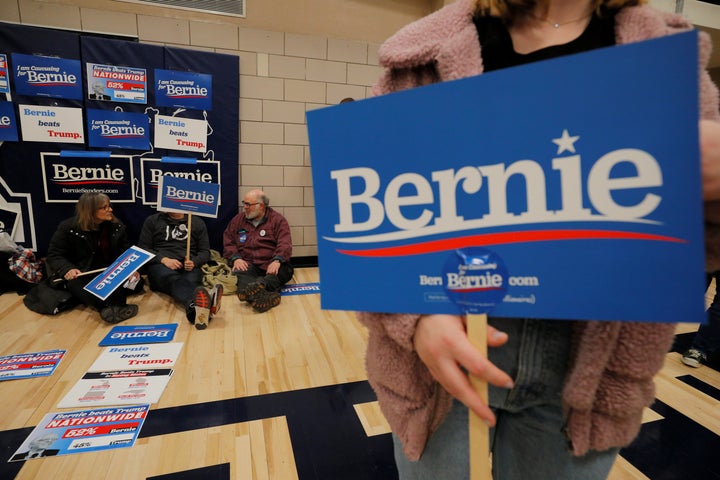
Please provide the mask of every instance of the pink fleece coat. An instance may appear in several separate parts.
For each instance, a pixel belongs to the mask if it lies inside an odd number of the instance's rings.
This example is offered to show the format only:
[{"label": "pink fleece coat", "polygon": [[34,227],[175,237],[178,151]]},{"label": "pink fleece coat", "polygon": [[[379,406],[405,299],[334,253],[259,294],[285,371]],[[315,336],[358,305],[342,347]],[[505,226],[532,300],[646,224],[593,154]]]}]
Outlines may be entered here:
[{"label": "pink fleece coat", "polygon": [[[653,377],[661,367],[674,335],[674,325],[587,321],[575,323],[570,366],[562,396],[567,422],[567,431],[575,455],[580,456],[592,449],[600,451],[629,444],[638,433],[643,409],[653,401],[655,392]],[[366,362],[369,380],[377,395],[382,411],[403,445],[406,456],[411,460],[419,459],[429,438],[443,420],[451,406],[451,397],[433,378],[414,350],[412,340],[419,316],[358,312],[357,317],[370,330]],[[386,69],[373,90],[376,95],[479,74],[483,72],[481,49],[473,20],[473,0],[459,0],[402,29],[380,47],[380,64]],[[663,13],[646,6],[624,8],[616,17],[616,43],[623,44],[671,34],[692,28],[681,16]],[[718,120],[718,92],[704,68],[710,56],[710,42],[703,33],[700,44],[700,101],[702,118]],[[714,248],[708,249],[708,270],[717,269],[720,264],[720,229],[714,219],[720,219],[720,206],[706,204],[706,239]]]}]

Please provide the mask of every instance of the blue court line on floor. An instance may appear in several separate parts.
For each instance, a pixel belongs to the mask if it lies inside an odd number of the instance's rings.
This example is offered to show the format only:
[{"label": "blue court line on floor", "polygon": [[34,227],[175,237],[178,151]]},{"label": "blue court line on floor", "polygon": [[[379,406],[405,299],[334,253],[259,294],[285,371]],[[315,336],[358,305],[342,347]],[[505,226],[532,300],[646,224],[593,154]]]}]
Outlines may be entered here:
[{"label": "blue court line on floor", "polygon": [[230,463],[224,463],[195,469],[149,477],[145,480],[230,480]]},{"label": "blue court line on floor", "polygon": [[[299,480],[347,479],[352,480],[397,480],[397,472],[394,464],[392,440],[389,434],[367,437],[354,410],[354,405],[377,400],[367,381],[363,381],[329,386],[152,410],[148,416],[139,437],[144,438],[281,416],[286,417]],[[621,455],[651,480],[720,480],[720,436],[693,421],[657,399],[652,407],[663,419],[644,424],[638,437],[631,445],[621,451]],[[24,462],[7,463],[8,459],[29,435],[34,427],[27,427],[0,432],[0,478],[6,480],[15,479]],[[689,375],[677,378],[716,399],[720,398],[720,390]],[[163,480],[186,478],[183,472],[176,472],[176,477],[170,476]],[[226,480],[221,470],[218,477],[211,475],[203,477]]]},{"label": "blue court line on floor", "polygon": [[640,434],[630,446],[621,450],[621,455],[646,476],[652,480],[720,480],[720,436],[685,416],[661,401],[656,399],[651,409],[661,415],[662,419],[647,423],[642,426]]}]

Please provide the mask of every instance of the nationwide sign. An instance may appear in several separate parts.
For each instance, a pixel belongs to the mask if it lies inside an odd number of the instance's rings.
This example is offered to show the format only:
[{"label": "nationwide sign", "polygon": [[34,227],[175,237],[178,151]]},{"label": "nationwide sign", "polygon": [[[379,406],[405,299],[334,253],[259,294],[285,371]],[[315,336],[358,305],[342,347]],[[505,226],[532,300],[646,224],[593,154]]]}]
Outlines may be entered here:
[{"label": "nationwide sign", "polygon": [[106,101],[143,104],[147,104],[147,76],[146,69],[120,66],[86,63],[88,99]]},{"label": "nationwide sign", "polygon": [[40,421],[25,440],[10,458],[10,462],[29,460],[39,458],[130,447],[135,443],[149,410],[150,404],[143,404],[134,406],[48,413]]},{"label": "nationwide sign", "polygon": [[33,96],[43,96],[78,100],[82,100],[81,63],[77,60],[13,53],[12,62],[15,78],[15,92],[20,95]]},{"label": "nationwide sign", "polygon": [[45,200],[51,203],[74,203],[85,192],[97,192],[106,194],[113,203],[129,203],[134,202],[134,191],[132,187],[133,172],[132,157],[123,155],[112,155],[108,152],[64,151],[60,152],[41,152],[41,159]]},{"label": "nationwide sign", "polygon": [[47,351],[0,356],[0,380],[5,380],[31,378],[39,376],[48,376],[53,374],[62,359],[66,353],[66,350],[51,350]]},{"label": "nationwide sign", "polygon": [[[308,112],[323,308],[402,313],[464,313],[448,293],[506,290],[492,314],[511,317],[652,321],[700,321],[704,316],[704,246],[698,134],[697,32],[690,32],[645,42],[613,47]],[[504,265],[452,263],[452,258],[467,257],[479,246],[501,259]]]},{"label": "nationwide sign", "polygon": [[0,93],[10,93],[10,88],[8,71],[7,54],[0,54]]}]

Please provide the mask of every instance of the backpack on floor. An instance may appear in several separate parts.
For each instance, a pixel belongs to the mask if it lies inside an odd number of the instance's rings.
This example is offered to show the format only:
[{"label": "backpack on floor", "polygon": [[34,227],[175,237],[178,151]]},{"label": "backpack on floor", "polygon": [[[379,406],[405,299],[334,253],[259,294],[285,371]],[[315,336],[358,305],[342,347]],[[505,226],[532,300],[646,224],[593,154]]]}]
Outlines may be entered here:
[{"label": "backpack on floor", "polygon": [[56,315],[61,312],[75,307],[79,302],[69,291],[64,288],[64,282],[55,287],[49,279],[44,279],[39,283],[32,287],[23,298],[23,302],[28,309],[41,314]]},{"label": "backpack on floor", "polygon": [[223,295],[229,295],[237,293],[237,277],[232,273],[232,269],[225,259],[216,250],[211,250],[211,259],[201,267],[203,274],[203,285],[208,289],[212,288],[218,283],[223,286]]}]

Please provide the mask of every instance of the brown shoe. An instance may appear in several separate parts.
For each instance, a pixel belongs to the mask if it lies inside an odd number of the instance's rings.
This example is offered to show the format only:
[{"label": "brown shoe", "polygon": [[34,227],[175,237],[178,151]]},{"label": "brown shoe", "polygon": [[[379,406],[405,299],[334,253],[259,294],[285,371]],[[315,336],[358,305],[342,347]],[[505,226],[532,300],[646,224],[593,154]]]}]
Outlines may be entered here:
[{"label": "brown shoe", "polygon": [[257,294],[252,302],[252,306],[255,311],[259,313],[263,313],[280,304],[281,300],[281,295],[277,292],[269,292],[263,289],[259,294]]},{"label": "brown shoe", "polygon": [[265,291],[265,285],[256,281],[245,286],[242,290],[238,291],[237,295],[239,300],[242,301],[252,302],[255,296],[257,296],[261,291]]}]

